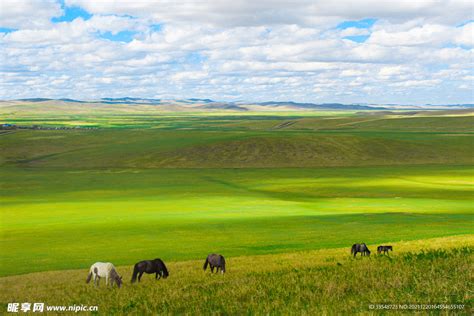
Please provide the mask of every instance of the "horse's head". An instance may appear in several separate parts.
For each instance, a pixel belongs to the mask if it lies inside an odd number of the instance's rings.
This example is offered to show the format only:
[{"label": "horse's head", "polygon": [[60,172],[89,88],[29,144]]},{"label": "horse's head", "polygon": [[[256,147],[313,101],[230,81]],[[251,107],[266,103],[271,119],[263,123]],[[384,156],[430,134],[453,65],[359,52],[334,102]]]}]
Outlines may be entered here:
[{"label": "horse's head", "polygon": [[117,275],[116,274],[115,280],[117,284],[118,287],[121,288],[122,282],[123,284],[122,277]]},{"label": "horse's head", "polygon": [[169,275],[169,273],[165,265],[164,266],[164,262],[163,264],[161,273],[162,277],[166,279]]}]

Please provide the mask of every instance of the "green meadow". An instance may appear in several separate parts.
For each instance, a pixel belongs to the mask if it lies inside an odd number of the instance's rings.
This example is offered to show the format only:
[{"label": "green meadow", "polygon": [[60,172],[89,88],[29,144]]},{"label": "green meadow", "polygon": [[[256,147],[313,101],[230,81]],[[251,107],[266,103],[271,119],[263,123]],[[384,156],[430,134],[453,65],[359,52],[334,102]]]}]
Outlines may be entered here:
[{"label": "green meadow", "polygon": [[[378,244],[414,242],[409,250],[417,254],[416,241],[432,238],[452,238],[463,235],[472,247],[474,158],[473,128],[474,118],[470,113],[452,111],[445,113],[375,115],[371,113],[342,112],[200,113],[162,113],[128,112],[104,113],[100,112],[50,115],[35,109],[30,112],[2,111],[1,122],[21,125],[97,127],[94,129],[42,130],[5,130],[0,132],[1,226],[0,244],[1,254],[0,277],[47,271],[82,269],[74,278],[82,278],[85,270],[95,261],[111,261],[117,266],[129,266],[140,260],[158,257],[174,265],[204,258],[210,252],[222,253],[229,259],[267,255],[277,257],[317,251],[323,263],[325,249],[338,249],[343,264],[352,264],[347,258],[350,247],[354,242],[365,242],[373,247]],[[165,307],[132,300],[129,307],[108,302],[108,307],[117,312],[158,310],[165,313],[182,313],[187,310],[185,305]],[[216,304],[215,310],[224,313],[269,313],[272,309],[271,305],[253,306],[252,295],[241,298],[255,308],[247,310]],[[367,269],[377,270],[390,263],[373,259],[368,267],[353,267],[342,274]],[[42,279],[46,274],[36,274],[14,277],[20,288],[32,277]],[[288,267],[290,281],[301,287],[309,286],[305,280],[299,285],[299,274]],[[312,312],[313,297],[295,307]],[[290,294],[279,288],[266,288],[280,298]],[[325,270],[324,265],[316,262],[307,272]],[[194,311],[200,313],[212,312],[212,303]],[[410,266],[400,258],[394,272]],[[441,272],[447,264],[456,264],[456,255],[452,262],[439,262]],[[261,277],[276,282],[273,272]],[[199,277],[193,275],[190,280],[196,287]],[[12,277],[3,278],[3,284],[9,284]],[[459,277],[459,289],[467,285]],[[325,286],[336,287],[328,278]],[[242,274],[244,267],[232,267]],[[442,300],[441,290],[434,298]],[[467,257],[462,257],[459,264],[463,265]],[[249,274],[257,268],[249,266]],[[211,300],[212,290],[205,300]]]},{"label": "green meadow", "polygon": [[2,271],[4,275],[56,269],[81,268],[93,261],[108,260],[121,265],[129,264],[141,258],[160,256],[171,260],[194,259],[213,251],[225,253],[230,256],[283,252],[301,250],[342,247],[357,241],[376,243],[472,233],[472,193],[469,183],[474,171],[463,166],[451,167],[390,167],[314,169],[191,169],[109,170],[81,171],[13,169],[3,170],[3,181],[16,184],[8,186],[3,203],[2,228]]}]

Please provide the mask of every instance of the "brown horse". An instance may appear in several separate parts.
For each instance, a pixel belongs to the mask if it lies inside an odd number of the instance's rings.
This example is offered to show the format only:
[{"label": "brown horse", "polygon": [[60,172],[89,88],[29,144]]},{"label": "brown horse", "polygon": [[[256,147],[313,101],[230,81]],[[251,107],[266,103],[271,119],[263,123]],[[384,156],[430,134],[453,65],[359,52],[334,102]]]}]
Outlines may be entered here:
[{"label": "brown horse", "polygon": [[139,262],[135,264],[131,281],[132,283],[136,282],[138,276],[139,283],[143,274],[144,273],[151,274],[155,273],[155,279],[160,279],[161,277],[166,278],[170,275],[164,263],[161,259],[158,258],[153,260],[146,260]]},{"label": "brown horse", "polygon": [[393,251],[393,247],[391,246],[386,245],[382,245],[377,247],[377,253],[380,254],[383,252],[384,254],[388,254],[390,252],[388,251]]},{"label": "brown horse", "polygon": [[225,264],[225,260],[223,256],[219,254],[211,254],[207,256],[203,268],[205,271],[207,267],[209,264],[210,268],[212,274],[214,272],[214,268],[217,268],[216,273],[220,272],[218,271],[220,270],[222,274],[226,272]]},{"label": "brown horse", "polygon": [[351,249],[351,255],[352,253],[355,258],[356,256],[356,254],[360,252],[361,254],[361,256],[370,256],[370,251],[365,243],[361,243],[363,244],[353,244],[353,245]]}]

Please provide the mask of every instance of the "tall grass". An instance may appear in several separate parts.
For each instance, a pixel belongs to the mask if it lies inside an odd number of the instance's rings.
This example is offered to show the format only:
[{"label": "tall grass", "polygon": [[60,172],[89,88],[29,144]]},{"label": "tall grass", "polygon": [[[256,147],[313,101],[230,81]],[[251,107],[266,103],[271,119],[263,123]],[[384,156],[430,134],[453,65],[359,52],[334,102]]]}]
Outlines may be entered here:
[{"label": "tall grass", "polygon": [[239,314],[333,314],[370,313],[369,304],[465,304],[462,313],[468,313],[472,299],[472,264],[474,247],[474,236],[452,237],[394,244],[394,252],[389,256],[378,256],[351,258],[348,249],[332,249],[286,254],[228,258],[228,272],[224,275],[202,272],[202,261],[169,262],[170,278],[157,281],[150,275],[145,275],[139,284],[130,285],[131,267],[118,267],[119,272],[124,276],[125,284],[121,289],[106,288],[104,284],[97,288],[90,284],[84,284],[88,270],[54,271],[0,279],[1,303],[16,302],[43,302],[53,305],[99,305],[99,314],[187,314],[191,315],[212,314],[232,315]]}]

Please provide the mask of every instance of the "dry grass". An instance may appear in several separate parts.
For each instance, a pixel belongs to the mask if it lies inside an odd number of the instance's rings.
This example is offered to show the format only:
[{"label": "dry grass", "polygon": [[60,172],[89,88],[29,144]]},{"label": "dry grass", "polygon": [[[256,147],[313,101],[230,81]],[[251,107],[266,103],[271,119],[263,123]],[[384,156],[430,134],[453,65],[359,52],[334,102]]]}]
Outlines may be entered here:
[{"label": "dry grass", "polygon": [[[397,243],[393,244],[395,252],[390,257],[373,255],[369,258],[350,258],[348,249],[332,249],[284,254],[228,258],[228,270],[226,275],[213,275],[202,271],[202,261],[169,262],[170,275],[169,279],[157,281],[150,275],[145,275],[140,284],[130,285],[131,267],[119,267],[117,271],[124,276],[125,284],[121,289],[107,289],[103,283],[100,288],[84,283],[88,270],[55,271],[0,278],[1,300],[5,305],[9,302],[44,302],[51,305],[71,305],[75,304],[98,305],[100,314],[199,314],[305,314],[312,315],[324,313],[336,314],[359,313],[369,313],[368,305],[376,303],[436,303],[467,304],[463,313],[469,313],[469,305],[472,301],[472,267],[474,235],[468,235]],[[370,245],[374,255],[376,245]]]}]

